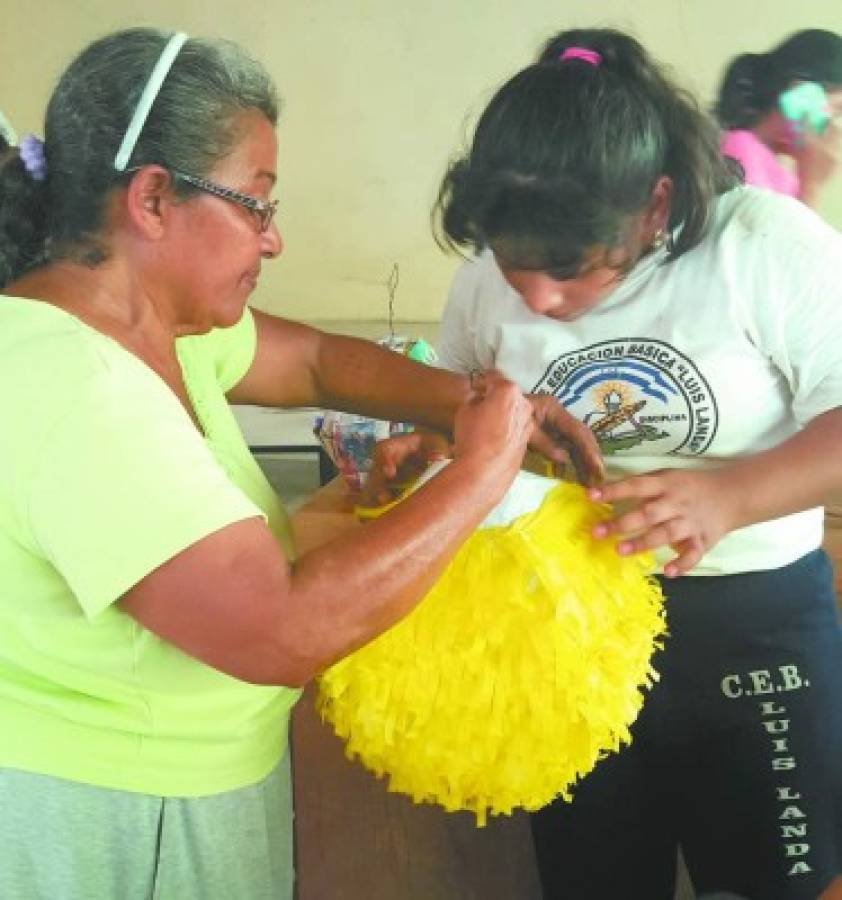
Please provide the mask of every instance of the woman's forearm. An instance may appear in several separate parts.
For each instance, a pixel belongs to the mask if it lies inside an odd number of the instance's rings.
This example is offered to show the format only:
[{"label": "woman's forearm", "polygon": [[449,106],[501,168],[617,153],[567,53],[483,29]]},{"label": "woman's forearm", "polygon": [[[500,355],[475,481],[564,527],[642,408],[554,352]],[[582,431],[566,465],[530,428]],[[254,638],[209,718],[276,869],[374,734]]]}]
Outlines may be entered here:
[{"label": "woman's forearm", "polygon": [[155,634],[198,659],[234,677],[260,684],[301,685],[344,654],[366,643],[405,615],[422,597],[467,536],[501,498],[518,471],[532,423],[532,407],[513,384],[500,382],[458,410],[454,424],[454,461],[383,517],[288,564],[266,522],[255,516],[228,523],[184,548],[138,581],[120,598],[122,609]]},{"label": "woman's forearm", "polygon": [[325,408],[351,411],[377,418],[409,421],[446,431],[451,429],[456,408],[470,396],[470,385],[467,377],[412,361],[400,354],[367,341],[341,336],[324,334],[321,339],[315,374],[319,405]]},{"label": "woman's forearm", "polygon": [[432,585],[458,547],[501,497],[512,475],[479,470],[468,460],[456,460],[385,516],[300,558],[294,566],[290,588],[279,614],[280,631],[292,637],[284,655],[297,657],[301,684],[336,660],[400,620]]}]

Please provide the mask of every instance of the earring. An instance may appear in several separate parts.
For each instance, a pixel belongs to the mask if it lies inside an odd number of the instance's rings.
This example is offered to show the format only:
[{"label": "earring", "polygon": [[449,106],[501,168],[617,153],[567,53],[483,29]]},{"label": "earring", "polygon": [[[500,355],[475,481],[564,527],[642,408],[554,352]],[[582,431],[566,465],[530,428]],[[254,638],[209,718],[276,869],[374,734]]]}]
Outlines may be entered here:
[{"label": "earring", "polygon": [[658,250],[668,243],[669,236],[665,229],[659,228],[654,235],[650,243],[650,250]]}]

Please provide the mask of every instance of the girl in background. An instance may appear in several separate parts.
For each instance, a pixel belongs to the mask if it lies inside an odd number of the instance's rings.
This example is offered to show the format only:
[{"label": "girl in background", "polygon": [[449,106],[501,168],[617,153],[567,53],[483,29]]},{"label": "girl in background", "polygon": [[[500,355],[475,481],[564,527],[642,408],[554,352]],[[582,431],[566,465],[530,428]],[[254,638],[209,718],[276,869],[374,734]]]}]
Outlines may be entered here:
[{"label": "girl in background", "polygon": [[[730,63],[724,75],[715,109],[716,115],[725,131],[721,145],[723,154],[738,161],[744,170],[746,182],[796,197],[811,206],[815,205],[821,189],[837,168],[839,156],[839,130],[833,120],[842,114],[842,37],[829,31],[813,29],[798,32],[765,54],[744,53]],[[780,156],[791,158],[795,167],[781,163]]]}]

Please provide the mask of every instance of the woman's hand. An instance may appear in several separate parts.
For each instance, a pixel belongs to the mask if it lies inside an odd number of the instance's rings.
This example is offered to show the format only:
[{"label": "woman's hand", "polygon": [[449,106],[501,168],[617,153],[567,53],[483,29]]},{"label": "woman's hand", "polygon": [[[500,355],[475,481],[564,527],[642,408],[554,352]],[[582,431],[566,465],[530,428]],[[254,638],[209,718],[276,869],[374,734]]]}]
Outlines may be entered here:
[{"label": "woman's hand", "polygon": [[498,375],[485,382],[456,413],[453,444],[441,433],[425,430],[419,430],[380,441],[375,446],[372,464],[362,496],[362,505],[382,505],[394,499],[433,462],[450,457],[471,460],[484,469],[498,467],[507,485],[521,465],[528,438],[534,429],[532,407],[514,384]]},{"label": "woman's hand", "polygon": [[840,155],[840,143],[842,139],[842,131],[831,122],[824,132],[818,134],[806,127],[803,132],[803,140],[792,152],[795,160],[800,184],[800,198],[809,206],[815,205],[820,190],[838,167]]},{"label": "woman's hand", "polygon": [[515,384],[495,373],[494,377],[486,379],[481,389],[476,388],[471,398],[457,410],[454,423],[453,458],[471,461],[485,469],[497,469],[508,484],[520,468],[534,427],[534,417],[532,405]]},{"label": "woman's hand", "polygon": [[704,554],[735,526],[738,492],[730,481],[726,483],[722,470],[700,472],[673,469],[634,476],[590,490],[589,495],[592,500],[611,504],[632,502],[632,508],[595,527],[593,533],[597,539],[613,535],[623,536],[616,548],[621,555],[629,555],[668,545],[678,555],[664,567],[664,575],[671,577],[683,575],[695,566]]}]

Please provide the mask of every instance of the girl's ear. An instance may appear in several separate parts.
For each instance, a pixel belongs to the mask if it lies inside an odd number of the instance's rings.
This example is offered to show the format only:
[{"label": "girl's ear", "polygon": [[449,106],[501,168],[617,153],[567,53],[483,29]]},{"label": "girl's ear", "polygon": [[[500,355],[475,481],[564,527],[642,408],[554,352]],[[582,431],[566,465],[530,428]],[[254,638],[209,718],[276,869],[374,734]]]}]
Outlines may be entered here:
[{"label": "girl's ear", "polygon": [[669,176],[662,175],[657,180],[652,190],[647,208],[643,215],[641,222],[641,234],[644,246],[648,246],[656,234],[668,228],[673,192],[673,182]]},{"label": "girl's ear", "polygon": [[125,211],[129,224],[149,239],[157,240],[164,234],[169,217],[175,205],[175,199],[172,188],[172,177],[166,169],[157,165],[148,165],[140,168],[133,176],[127,188],[125,202]]}]

